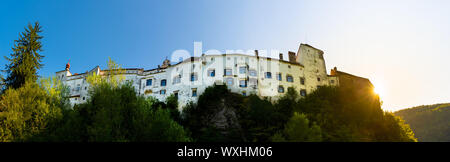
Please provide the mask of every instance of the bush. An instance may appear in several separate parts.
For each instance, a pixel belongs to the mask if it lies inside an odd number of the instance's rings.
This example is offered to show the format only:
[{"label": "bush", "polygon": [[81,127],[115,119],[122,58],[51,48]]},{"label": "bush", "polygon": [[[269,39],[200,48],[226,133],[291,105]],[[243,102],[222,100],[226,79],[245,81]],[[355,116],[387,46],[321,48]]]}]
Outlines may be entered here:
[{"label": "bush", "polygon": [[283,131],[276,134],[272,137],[272,141],[275,142],[318,142],[322,140],[320,127],[318,126],[314,123],[309,123],[311,122],[307,119],[306,115],[295,112],[294,114],[286,124],[286,125]]},{"label": "bush", "polygon": [[16,89],[10,88],[1,96],[0,103],[0,142],[22,141],[39,140],[37,139],[33,139],[33,137],[42,133],[51,128],[56,127],[54,124],[62,117],[60,102],[51,96],[42,88],[37,84],[33,82],[27,82],[21,87]]}]

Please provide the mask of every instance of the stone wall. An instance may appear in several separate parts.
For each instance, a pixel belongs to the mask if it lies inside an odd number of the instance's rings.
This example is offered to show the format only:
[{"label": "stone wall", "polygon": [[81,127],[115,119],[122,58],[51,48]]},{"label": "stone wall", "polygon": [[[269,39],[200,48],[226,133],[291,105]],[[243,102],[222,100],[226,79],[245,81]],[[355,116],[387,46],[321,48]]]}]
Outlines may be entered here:
[{"label": "stone wall", "polygon": [[[126,69],[125,80],[131,82],[139,95],[152,96],[161,101],[165,101],[165,98],[172,94],[177,94],[180,103],[180,107],[191,101],[196,102],[198,96],[202,94],[207,87],[216,84],[227,84],[231,91],[245,95],[255,94],[261,97],[267,97],[274,100],[286,93],[289,87],[294,87],[297,92],[304,90],[309,94],[319,86],[330,85],[339,85],[339,79],[337,76],[327,75],[323,51],[306,44],[301,44],[297,53],[291,52],[288,53],[288,61],[281,59],[263,57],[259,57],[256,50],[254,55],[237,54],[205,55],[189,58],[179,63],[171,65],[168,60],[164,60],[165,69],[160,66],[156,69],[147,70],[141,69]],[[71,104],[78,104],[86,101],[88,94],[84,87],[90,87],[84,78],[89,74],[95,73],[102,75],[104,72],[97,67],[86,73],[73,75],[68,70],[56,72],[56,74],[63,82],[71,87]],[[146,85],[147,79],[152,79],[152,85]],[[214,70],[215,76],[210,76],[208,71]],[[166,86],[161,85],[161,80],[166,80]],[[230,75],[225,74],[226,69],[231,71]],[[197,96],[193,95],[195,89]],[[277,76],[281,73],[281,79]],[[246,83],[242,87],[240,83]],[[272,74],[270,78],[267,73]],[[160,92],[165,91],[165,94]]]}]

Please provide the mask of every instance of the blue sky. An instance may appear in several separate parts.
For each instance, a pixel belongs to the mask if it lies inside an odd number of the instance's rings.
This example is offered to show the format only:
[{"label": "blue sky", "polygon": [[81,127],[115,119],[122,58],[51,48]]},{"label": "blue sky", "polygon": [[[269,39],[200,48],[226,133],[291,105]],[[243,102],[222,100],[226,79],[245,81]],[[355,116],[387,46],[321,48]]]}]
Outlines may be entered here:
[{"label": "blue sky", "polygon": [[[28,23],[39,21],[43,27],[44,45],[44,68],[38,73],[43,76],[50,76],[63,69],[70,58],[72,72],[82,73],[98,65],[105,68],[108,55],[126,68],[138,67],[148,69],[156,67],[175,50],[184,49],[192,53],[194,41],[203,42],[203,50],[214,49],[220,50],[233,49],[251,50],[256,49],[277,49],[284,53],[297,50],[300,43],[308,43],[324,51],[328,71],[335,66],[340,70],[368,78],[382,91],[383,108],[387,110],[395,110],[417,105],[450,102],[450,0],[403,0],[389,1],[385,0],[369,1],[337,0],[238,0],[189,0],[140,1],[132,0],[80,0],[76,1],[60,0],[48,1],[16,0],[0,2],[0,56],[9,56],[13,42]],[[0,57],[0,68],[4,68],[6,60]]]}]

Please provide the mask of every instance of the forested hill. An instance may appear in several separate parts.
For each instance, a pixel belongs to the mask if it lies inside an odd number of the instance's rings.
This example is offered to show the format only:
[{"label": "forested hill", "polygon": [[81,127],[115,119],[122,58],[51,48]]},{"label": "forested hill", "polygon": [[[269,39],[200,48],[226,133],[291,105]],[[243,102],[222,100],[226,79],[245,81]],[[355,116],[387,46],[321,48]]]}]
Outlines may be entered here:
[{"label": "forested hill", "polygon": [[443,141],[450,142],[450,103],[445,104],[424,105],[402,110],[395,112],[396,116],[401,116],[405,121],[405,122],[409,124],[419,142],[430,142]]}]

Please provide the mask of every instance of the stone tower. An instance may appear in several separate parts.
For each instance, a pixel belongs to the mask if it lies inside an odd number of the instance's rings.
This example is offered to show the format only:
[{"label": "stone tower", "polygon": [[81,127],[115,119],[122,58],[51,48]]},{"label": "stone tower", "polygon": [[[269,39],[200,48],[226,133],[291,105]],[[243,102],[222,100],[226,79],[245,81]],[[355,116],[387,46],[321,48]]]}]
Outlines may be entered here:
[{"label": "stone tower", "polygon": [[308,86],[306,87],[308,92],[311,92],[319,86],[329,85],[328,84],[328,76],[326,70],[325,61],[323,56],[324,52],[321,50],[311,46],[307,44],[300,44],[299,50],[298,50],[297,54],[296,61],[303,65],[304,65],[304,76]]}]

